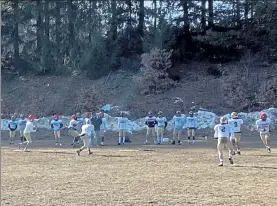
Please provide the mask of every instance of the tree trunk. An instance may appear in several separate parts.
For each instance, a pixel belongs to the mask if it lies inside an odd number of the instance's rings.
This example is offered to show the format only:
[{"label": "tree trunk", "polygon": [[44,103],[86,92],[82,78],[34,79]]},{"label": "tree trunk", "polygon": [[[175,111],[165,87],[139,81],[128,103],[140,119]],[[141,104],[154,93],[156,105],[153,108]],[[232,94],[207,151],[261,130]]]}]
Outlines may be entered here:
[{"label": "tree trunk", "polygon": [[249,8],[249,1],[247,0],[245,0],[244,9],[244,16],[245,24],[247,25],[248,24],[248,20]]},{"label": "tree trunk", "polygon": [[70,55],[71,58],[74,57],[74,48],[75,40],[74,25],[74,21],[73,4],[73,0],[67,0],[68,16],[68,29],[69,33],[68,40],[68,45],[67,45],[68,47],[67,54]]},{"label": "tree trunk", "polygon": [[42,15],[43,10],[41,2],[41,0],[37,0],[37,9],[38,13],[37,20],[37,33],[36,31],[37,37],[37,54],[40,55],[41,55],[42,47],[42,42],[43,36]]},{"label": "tree trunk", "polygon": [[18,15],[19,9],[18,4],[18,0],[14,0],[12,6],[13,6],[14,14],[14,19],[13,34],[13,38],[14,56],[14,66],[16,71],[19,71],[20,69],[20,62],[19,45],[19,20]]},{"label": "tree trunk", "polygon": [[144,25],[145,11],[144,4],[144,0],[140,0],[139,3],[140,1],[139,8],[139,17],[138,32],[139,36],[140,34],[141,42],[143,41],[144,33]]},{"label": "tree trunk", "polygon": [[157,0],[153,0],[154,8],[154,28],[156,31],[157,25]]},{"label": "tree trunk", "polygon": [[61,7],[61,3],[60,1],[56,1],[55,14],[55,31],[56,47],[56,52],[55,56],[58,68],[60,66],[61,66],[61,49],[60,50],[61,44],[61,15],[60,11]]},{"label": "tree trunk", "polygon": [[236,0],[236,21],[237,25],[240,25],[240,0]]},{"label": "tree trunk", "polygon": [[44,47],[43,47],[45,51],[45,58],[46,58],[44,63],[46,71],[51,69],[51,63],[52,59],[50,57],[50,48],[49,50],[50,45],[50,41],[49,24],[50,20],[49,9],[49,4],[50,4],[49,0],[46,0],[45,3],[44,7],[45,17],[44,29],[45,33]]},{"label": "tree trunk", "polygon": [[209,27],[213,26],[213,0],[208,0],[208,8],[209,12],[208,25]]},{"label": "tree trunk", "polygon": [[113,41],[117,39],[117,26],[118,24],[117,17],[118,19],[117,15],[116,0],[112,0],[111,2],[112,12],[111,28],[112,35],[112,39]]},{"label": "tree trunk", "polygon": [[188,0],[182,0],[183,12],[183,17],[184,27],[184,31],[188,33],[189,31],[189,25],[188,10]]},{"label": "tree trunk", "polygon": [[206,0],[202,0],[201,3],[201,25],[203,31],[206,27]]}]

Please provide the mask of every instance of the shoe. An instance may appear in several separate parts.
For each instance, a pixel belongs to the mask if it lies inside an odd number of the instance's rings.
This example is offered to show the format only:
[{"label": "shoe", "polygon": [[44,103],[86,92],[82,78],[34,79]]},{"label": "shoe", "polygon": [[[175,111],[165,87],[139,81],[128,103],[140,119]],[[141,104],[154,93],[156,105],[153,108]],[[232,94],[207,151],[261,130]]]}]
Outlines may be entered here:
[{"label": "shoe", "polygon": [[9,142],[9,145],[11,145],[11,142]]},{"label": "shoe", "polygon": [[56,142],[56,147],[58,144],[58,142]]},{"label": "shoe", "polygon": [[188,145],[192,144],[191,143],[189,139],[188,141]]},{"label": "shoe", "polygon": [[231,159],[233,158],[229,158],[229,160],[230,164],[234,164],[233,160]]},{"label": "shoe", "polygon": [[175,140],[173,140],[172,143],[172,145],[175,145]]},{"label": "shoe", "polygon": [[147,139],[144,144],[147,145],[148,143]]},{"label": "shoe", "polygon": [[268,146],[267,151],[269,153],[271,153],[271,150]]},{"label": "shoe", "polygon": [[101,142],[101,146],[104,146],[104,144],[105,143]]},{"label": "shoe", "polygon": [[237,155],[241,155],[241,152],[239,151],[237,151]]},{"label": "shoe", "polygon": [[121,143],[118,143],[118,145],[121,145]]},{"label": "shoe", "polygon": [[90,150],[89,153],[89,155],[92,155],[93,154]]},{"label": "shoe", "polygon": [[61,146],[62,146],[62,143],[58,144]]},{"label": "shoe", "polygon": [[72,143],[71,146],[74,146],[74,143]]},{"label": "shoe", "polygon": [[223,166],[223,162],[220,162],[218,165],[219,167]]},{"label": "shoe", "polygon": [[178,141],[178,145],[181,145],[181,141],[179,139]]},{"label": "shoe", "polygon": [[194,145],[195,144],[195,140],[193,140],[192,144]]},{"label": "shoe", "polygon": [[76,151],[77,155],[80,156],[80,151],[78,151],[80,150]]}]

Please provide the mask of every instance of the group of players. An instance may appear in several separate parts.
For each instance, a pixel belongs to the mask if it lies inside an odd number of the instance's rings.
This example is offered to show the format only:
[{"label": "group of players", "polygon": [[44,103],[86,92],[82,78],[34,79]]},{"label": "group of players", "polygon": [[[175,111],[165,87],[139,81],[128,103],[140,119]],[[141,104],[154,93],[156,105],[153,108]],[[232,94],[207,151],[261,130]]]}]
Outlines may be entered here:
[{"label": "group of players", "polygon": [[[84,145],[76,151],[79,156],[84,149],[88,149],[89,154],[92,154],[91,147],[95,138],[96,146],[104,145],[104,135],[107,129],[108,115],[102,111],[101,111],[93,115],[87,112],[83,118],[79,113],[72,115],[68,128],[69,133],[73,138],[72,147],[79,143],[80,137],[83,141]],[[219,161],[219,166],[223,166],[223,151],[224,147],[227,147],[229,151],[229,162],[233,164],[232,156],[236,154],[240,155],[241,124],[243,124],[243,120],[239,118],[237,113],[233,112],[229,120],[225,117],[220,117],[220,123],[214,127],[214,138],[218,140],[217,146]],[[181,136],[184,129],[187,129],[188,144],[195,144],[195,133],[198,127],[197,120],[193,112],[189,112],[189,116],[186,116],[179,111],[177,111],[172,120],[172,126],[173,132],[172,145],[178,144],[181,145]],[[10,144],[14,144],[14,139],[16,135],[16,131],[19,131],[21,141],[18,146],[25,145],[24,151],[27,151],[28,144],[32,143],[31,133],[37,131],[37,128],[34,123],[34,115],[30,114],[27,119],[21,114],[18,120],[14,115],[8,123],[10,139]],[[148,144],[151,137],[153,138],[155,144],[162,144],[164,137],[165,131],[168,125],[167,119],[160,110],[158,113],[156,118],[150,110],[145,119],[145,123],[147,130],[145,144]],[[267,152],[271,152],[269,142],[270,126],[270,122],[265,112],[260,112],[260,118],[256,123],[256,127],[260,135],[262,141],[266,147]],[[129,121],[126,113],[122,113],[118,119],[118,129],[119,133],[118,140],[118,145],[125,144]],[[60,139],[61,135],[60,132],[64,127],[62,120],[60,119],[58,115],[54,115],[50,122],[51,128],[53,129],[56,145],[62,145]]]}]

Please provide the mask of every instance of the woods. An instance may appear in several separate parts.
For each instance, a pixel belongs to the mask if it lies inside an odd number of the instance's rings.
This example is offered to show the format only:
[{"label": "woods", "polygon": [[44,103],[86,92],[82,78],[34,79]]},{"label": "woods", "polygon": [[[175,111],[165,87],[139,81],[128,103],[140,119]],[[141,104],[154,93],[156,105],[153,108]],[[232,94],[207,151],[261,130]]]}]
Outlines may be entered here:
[{"label": "woods", "polygon": [[98,78],[118,69],[139,70],[135,65],[140,63],[141,54],[146,53],[156,47],[169,51],[173,50],[171,59],[174,66],[189,61],[207,61],[223,63],[239,60],[250,54],[253,60],[260,62],[272,62],[277,61],[277,0],[264,1],[238,0],[234,1],[226,0],[219,1],[209,0],[180,0],[176,1],[170,0],[154,0],[150,1],[136,0],[115,1],[110,0],[102,1],[83,1],[69,0],[61,1],[39,0],[32,1],[4,0],[2,4],[2,65],[3,71],[12,72],[17,72],[21,74],[30,73],[38,75],[52,74],[68,76],[77,71],[82,72],[92,78]]}]

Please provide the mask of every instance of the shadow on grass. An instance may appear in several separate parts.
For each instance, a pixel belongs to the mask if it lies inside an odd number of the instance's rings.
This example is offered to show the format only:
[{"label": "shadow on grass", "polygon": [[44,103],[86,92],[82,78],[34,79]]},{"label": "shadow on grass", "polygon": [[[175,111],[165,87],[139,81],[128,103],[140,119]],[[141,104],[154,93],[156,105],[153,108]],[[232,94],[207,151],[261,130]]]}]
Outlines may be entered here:
[{"label": "shadow on grass", "polygon": [[94,154],[96,153],[92,154],[95,156],[108,157],[134,157],[134,156],[120,155],[113,155],[99,154]]},{"label": "shadow on grass", "polygon": [[237,165],[234,167],[248,168],[263,169],[270,169],[277,170],[277,167],[262,166],[256,166],[252,165],[254,166],[244,165]]}]

